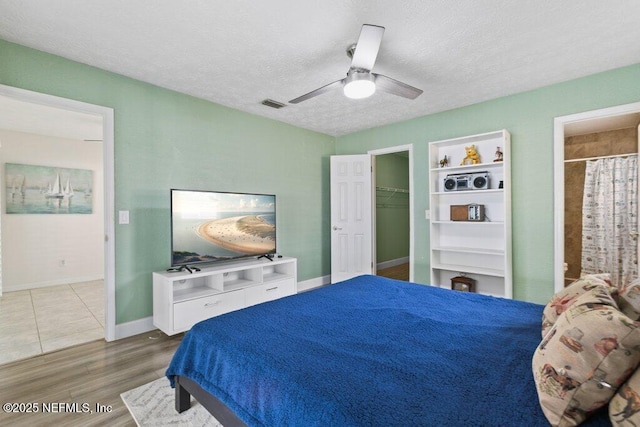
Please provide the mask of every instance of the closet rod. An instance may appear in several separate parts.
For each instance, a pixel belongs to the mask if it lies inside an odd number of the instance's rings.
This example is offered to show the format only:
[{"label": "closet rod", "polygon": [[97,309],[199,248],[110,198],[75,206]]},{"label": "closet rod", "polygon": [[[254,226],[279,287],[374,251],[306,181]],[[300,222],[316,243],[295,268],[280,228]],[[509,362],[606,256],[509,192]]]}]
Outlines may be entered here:
[{"label": "closet rod", "polygon": [[376,190],[387,191],[397,193],[409,193],[409,190],[405,189],[395,188],[379,186],[378,187],[377,185]]},{"label": "closet rod", "polygon": [[629,157],[636,156],[639,154],[635,153],[629,153],[627,154],[623,154],[604,156],[585,158],[574,159],[564,160],[564,163],[576,162],[583,161],[587,161],[603,159],[621,157]]}]

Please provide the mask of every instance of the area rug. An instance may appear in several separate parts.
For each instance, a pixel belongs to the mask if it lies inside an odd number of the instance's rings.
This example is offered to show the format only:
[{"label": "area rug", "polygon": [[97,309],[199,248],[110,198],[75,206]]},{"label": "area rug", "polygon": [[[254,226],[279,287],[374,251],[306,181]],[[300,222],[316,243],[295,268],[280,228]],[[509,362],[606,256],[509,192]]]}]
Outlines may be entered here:
[{"label": "area rug", "polygon": [[138,426],[144,427],[149,426],[157,427],[168,426],[200,426],[223,427],[208,411],[192,398],[191,403],[191,408],[181,414],[177,413],[174,408],[174,390],[170,386],[167,377],[162,378],[121,394],[121,397]]}]

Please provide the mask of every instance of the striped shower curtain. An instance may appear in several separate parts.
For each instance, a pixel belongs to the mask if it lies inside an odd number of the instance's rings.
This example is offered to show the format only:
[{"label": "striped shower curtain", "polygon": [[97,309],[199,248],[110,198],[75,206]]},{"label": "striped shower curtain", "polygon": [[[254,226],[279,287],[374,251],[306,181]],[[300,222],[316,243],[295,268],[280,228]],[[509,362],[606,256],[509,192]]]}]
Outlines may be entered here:
[{"label": "striped shower curtain", "polygon": [[623,286],[638,276],[637,256],[638,172],[637,156],[605,158],[586,162],[583,204],[582,246],[582,258],[581,262],[582,274],[610,273],[614,285]]}]

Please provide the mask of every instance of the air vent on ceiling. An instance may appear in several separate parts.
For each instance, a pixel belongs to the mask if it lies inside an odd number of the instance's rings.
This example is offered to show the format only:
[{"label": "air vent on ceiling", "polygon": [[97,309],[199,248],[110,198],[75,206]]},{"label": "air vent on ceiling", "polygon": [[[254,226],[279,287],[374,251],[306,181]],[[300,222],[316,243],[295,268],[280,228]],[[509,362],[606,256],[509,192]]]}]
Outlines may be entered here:
[{"label": "air vent on ceiling", "polygon": [[285,106],[283,103],[269,99],[266,99],[261,102],[261,104],[262,104],[269,107],[277,109],[279,109]]}]

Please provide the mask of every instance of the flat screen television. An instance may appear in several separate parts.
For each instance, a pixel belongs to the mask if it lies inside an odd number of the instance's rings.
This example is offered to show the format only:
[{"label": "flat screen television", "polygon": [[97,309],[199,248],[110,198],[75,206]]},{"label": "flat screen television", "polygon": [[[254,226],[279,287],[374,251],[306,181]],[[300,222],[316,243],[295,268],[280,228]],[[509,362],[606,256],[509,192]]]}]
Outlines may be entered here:
[{"label": "flat screen television", "polygon": [[188,266],[196,264],[216,262],[246,257],[262,256],[276,253],[276,195],[171,189],[171,267]]}]

